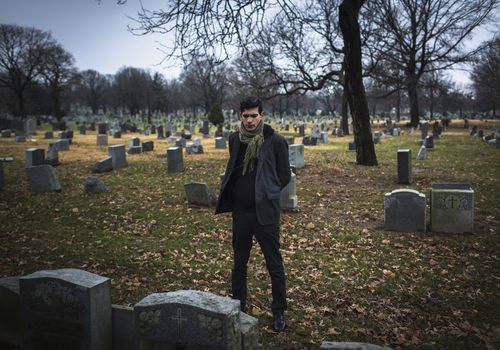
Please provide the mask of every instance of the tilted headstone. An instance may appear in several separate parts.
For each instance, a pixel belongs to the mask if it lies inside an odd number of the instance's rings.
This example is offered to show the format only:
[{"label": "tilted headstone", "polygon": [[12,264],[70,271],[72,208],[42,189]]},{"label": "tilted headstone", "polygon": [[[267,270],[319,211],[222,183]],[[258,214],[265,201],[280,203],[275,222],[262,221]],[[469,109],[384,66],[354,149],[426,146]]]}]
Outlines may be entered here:
[{"label": "tilted headstone", "polygon": [[289,159],[290,165],[294,166],[296,168],[301,168],[305,166],[304,153],[304,145],[302,144],[293,144],[289,146]]},{"label": "tilted headstone", "polygon": [[374,345],[374,344],[354,342],[333,342],[323,341],[320,347],[320,350],[392,350],[391,348],[383,346]]},{"label": "tilted headstone", "polygon": [[58,138],[61,139],[65,139],[69,138],[67,136],[67,132],[65,131],[61,131],[60,133],[59,131]]},{"label": "tilted headstone", "polygon": [[152,141],[144,141],[142,144],[142,152],[146,152],[153,151],[154,147],[154,142]]},{"label": "tilted headstone", "polygon": [[469,184],[433,184],[430,191],[430,198],[431,228],[432,232],[455,233],[473,233],[474,209],[474,192]]},{"label": "tilted headstone", "polygon": [[296,210],[297,208],[296,182],[296,175],[292,172],[290,181],[285,188],[281,191],[280,196],[280,208],[283,210]]},{"label": "tilted headstone", "polygon": [[54,191],[57,192],[61,191],[61,186],[54,168],[50,165],[44,164],[45,165],[40,165],[26,168],[26,171],[31,190],[33,192],[50,192]]},{"label": "tilted headstone", "polygon": [[104,183],[99,177],[93,176],[88,176],[84,178],[84,191],[87,193],[103,193],[108,192],[108,190]]},{"label": "tilted headstone", "polygon": [[215,140],[215,148],[218,149],[226,149],[226,139],[223,137],[216,137]]},{"label": "tilted headstone", "polygon": [[45,164],[45,153],[44,149],[38,148],[30,148],[25,151],[26,157],[26,161],[25,166],[28,167]]},{"label": "tilted headstone", "polygon": [[93,173],[100,173],[107,172],[113,170],[113,168],[112,157],[107,157],[97,162],[91,169]]},{"label": "tilted headstone", "polygon": [[397,163],[398,183],[403,184],[410,184],[412,181],[412,174],[411,153],[411,149],[398,149],[397,154]]},{"label": "tilted headstone", "polygon": [[21,305],[21,321],[23,333],[23,350],[53,349],[58,350],[68,349],[91,350],[109,350],[112,346],[112,320],[110,279],[77,269],[60,269],[39,271],[20,278]]},{"label": "tilted headstone", "polygon": [[112,318],[113,350],[139,350],[139,344],[136,332],[137,326],[136,328],[134,309],[131,307],[113,304],[112,307]]},{"label": "tilted headstone", "polygon": [[125,144],[122,144],[118,145],[108,146],[108,154],[112,159],[112,163],[113,169],[117,169],[126,167],[128,165],[126,159]]},{"label": "tilted headstone", "polygon": [[107,146],[108,144],[108,135],[106,134],[99,134],[98,133],[96,142],[97,146]]},{"label": "tilted headstone", "polygon": [[58,151],[69,151],[70,149],[70,147],[68,139],[58,139],[54,141],[54,148],[55,146]]},{"label": "tilted headstone", "polygon": [[189,205],[209,207],[216,205],[217,197],[215,193],[206,183],[197,182],[185,183],[184,186],[187,201]]},{"label": "tilted headstone", "polygon": [[135,317],[138,330],[140,349],[175,349],[180,347],[187,348],[231,350],[240,350],[242,346],[239,301],[205,292],[197,291],[182,290],[174,292],[151,294],[134,306]]},{"label": "tilted headstone", "polygon": [[419,160],[425,160],[426,158],[426,148],[424,144],[423,146],[421,146],[417,154],[417,155],[416,159]]},{"label": "tilted headstone", "polygon": [[414,190],[408,189],[398,189],[384,195],[384,226],[385,230],[397,231],[401,232],[426,231],[426,202],[425,195]]},{"label": "tilted headstone", "polygon": [[10,138],[11,136],[11,131],[9,130],[2,130],[1,133],[1,137],[4,138]]},{"label": "tilted headstone", "polygon": [[183,159],[183,155],[182,148],[178,147],[169,147],[167,150],[167,169],[168,173],[172,173],[183,172],[184,170]]},{"label": "tilted headstone", "polygon": [[22,338],[20,318],[20,304],[19,277],[5,277],[0,279],[0,344],[18,347],[22,346]]}]

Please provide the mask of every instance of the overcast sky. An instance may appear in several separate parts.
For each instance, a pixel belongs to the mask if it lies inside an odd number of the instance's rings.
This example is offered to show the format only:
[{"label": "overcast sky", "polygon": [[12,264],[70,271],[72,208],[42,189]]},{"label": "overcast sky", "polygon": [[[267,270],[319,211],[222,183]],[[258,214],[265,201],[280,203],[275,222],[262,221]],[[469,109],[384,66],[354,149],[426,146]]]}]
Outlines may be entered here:
[{"label": "overcast sky", "polygon": [[[76,65],[80,70],[93,69],[105,74],[115,74],[120,67],[130,66],[146,68],[163,73],[169,79],[176,77],[181,71],[180,67],[172,68],[172,64],[160,63],[165,55],[159,50],[160,42],[166,43],[167,37],[159,35],[134,36],[127,29],[127,25],[133,25],[134,21],[126,16],[135,17],[141,5],[140,0],[129,0],[123,5],[117,5],[115,0],[102,0],[100,4],[95,0],[0,0],[0,23],[16,24],[26,26],[30,26],[51,32],[54,38],[73,54],[76,61]],[[144,7],[152,9],[161,8],[167,0],[142,0]],[[456,73],[452,75],[459,83],[468,83],[467,73]],[[483,30],[474,41],[482,41],[492,36]]]}]

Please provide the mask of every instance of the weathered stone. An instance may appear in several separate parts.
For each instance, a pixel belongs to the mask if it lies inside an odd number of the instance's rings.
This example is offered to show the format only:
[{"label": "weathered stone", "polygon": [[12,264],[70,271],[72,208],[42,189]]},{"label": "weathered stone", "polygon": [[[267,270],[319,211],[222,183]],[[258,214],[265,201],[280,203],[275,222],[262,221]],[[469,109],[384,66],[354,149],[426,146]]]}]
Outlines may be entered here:
[{"label": "weathered stone", "polygon": [[144,141],[142,144],[142,152],[146,152],[153,151],[154,147],[154,142],[152,141]]},{"label": "weathered stone", "polygon": [[139,350],[139,342],[136,333],[136,329],[134,309],[131,307],[113,304],[112,307],[112,318],[113,350]]},{"label": "weathered stone", "polygon": [[117,169],[126,167],[128,165],[126,159],[125,144],[122,144],[118,145],[108,146],[108,154],[112,159],[112,165],[113,169]]},{"label": "weathered stone", "polygon": [[112,162],[112,157],[107,157],[97,162],[92,168],[92,172],[97,173],[101,173],[110,171],[113,169]]},{"label": "weathered stone", "polygon": [[431,220],[431,232],[456,233],[473,233],[474,209],[474,193],[469,184],[433,184],[430,192]]},{"label": "weathered stone", "polygon": [[128,151],[127,153],[130,154],[140,154],[142,151],[142,147],[140,146],[131,146]]},{"label": "weathered stone", "polygon": [[32,192],[50,192],[54,191],[57,192],[61,191],[61,186],[58,179],[57,175],[54,169],[51,165],[45,164],[31,167],[27,167],[26,170],[27,175],[30,186]]},{"label": "weathered stone", "polygon": [[39,271],[20,278],[21,303],[21,322],[23,334],[23,350],[48,349],[60,350],[67,349],[92,350],[109,350],[112,346],[112,319],[110,282],[108,278],[77,269],[63,269]]},{"label": "weathered stone", "polygon": [[99,177],[95,176],[88,176],[84,178],[84,191],[88,193],[101,193],[108,192],[108,190],[104,183]]},{"label": "weathered stone", "polygon": [[171,147],[167,149],[167,169],[168,173],[172,173],[183,172],[184,170],[183,161],[183,157],[182,148],[178,147]]},{"label": "weathered stone", "polygon": [[58,151],[69,151],[70,149],[69,140],[67,139],[58,139],[54,141],[54,145]]},{"label": "weathered stone", "polygon": [[107,134],[107,130],[108,130],[107,124],[103,123],[99,123],[101,124],[98,124],[98,134]]},{"label": "weathered stone", "polygon": [[14,142],[19,143],[21,143],[26,142],[26,138],[25,135],[16,135],[15,138]]},{"label": "weathered stone", "polygon": [[348,144],[348,151],[356,151],[356,145],[354,141],[350,141]]},{"label": "weathered stone", "polygon": [[384,199],[384,226],[385,230],[397,231],[401,232],[426,231],[426,216],[425,195],[414,190],[408,189],[399,189],[385,194]]},{"label": "weathered stone", "polygon": [[5,277],[0,279],[0,345],[2,344],[19,347],[22,345],[22,338],[20,318],[20,300],[19,277]]},{"label": "weathered stone", "polygon": [[240,311],[241,339],[242,337],[242,350],[253,350],[258,349],[259,328],[258,327],[258,319]]},{"label": "weathered stone", "polygon": [[303,137],[302,144],[305,145],[312,146],[316,146],[317,144],[317,138],[315,137],[309,136],[307,137]]},{"label": "weathered stone", "polygon": [[416,159],[419,160],[425,160],[426,158],[426,148],[424,144],[423,146],[421,146],[417,154],[417,155]]},{"label": "weathered stone", "polygon": [[397,165],[398,179],[398,183],[403,184],[410,184],[412,181],[412,174],[411,153],[411,149],[399,149],[397,152]]},{"label": "weathered stone", "polygon": [[108,135],[106,134],[98,134],[97,137],[97,142],[96,140],[97,146],[107,146],[108,144]]},{"label": "weathered stone", "polygon": [[38,148],[30,148],[26,150],[26,159],[25,166],[28,167],[39,165],[43,165],[45,162],[45,153],[44,149]]},{"label": "weathered stone", "polygon": [[216,137],[215,140],[215,148],[218,149],[226,149],[226,139],[223,137]]},{"label": "weathered stone", "polygon": [[201,206],[210,207],[215,205],[217,197],[212,189],[205,183],[194,182],[184,184],[186,196],[187,201],[189,205]]},{"label": "weathered stone", "polygon": [[239,301],[219,296],[206,292],[182,290],[174,292],[151,294],[134,306],[135,317],[138,330],[140,349],[175,349],[181,346],[188,349],[240,350],[242,345],[241,338]]},{"label": "weathered stone", "polygon": [[44,138],[47,139],[52,139],[53,137],[53,131],[48,131],[46,132],[45,133]]},{"label": "weathered stone", "polygon": [[280,196],[280,208],[283,210],[296,210],[297,208],[296,182],[296,175],[292,172],[290,181],[285,188],[281,191]]},{"label": "weathered stone", "polygon": [[305,166],[304,153],[304,145],[302,144],[294,144],[289,146],[289,159],[290,165],[295,167],[296,168],[302,168]]},{"label": "weathered stone", "polygon": [[181,137],[180,139],[177,139],[175,143],[176,147],[185,148],[187,143],[187,140],[185,138]]}]

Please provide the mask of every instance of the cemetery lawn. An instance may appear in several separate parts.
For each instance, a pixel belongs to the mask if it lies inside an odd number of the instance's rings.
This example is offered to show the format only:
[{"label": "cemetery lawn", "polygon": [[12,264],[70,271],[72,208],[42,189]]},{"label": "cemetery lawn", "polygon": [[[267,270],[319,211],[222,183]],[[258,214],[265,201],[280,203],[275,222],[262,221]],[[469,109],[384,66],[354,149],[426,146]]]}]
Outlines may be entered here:
[{"label": "cemetery lawn", "polygon": [[[364,167],[354,164],[355,154],[346,150],[350,137],[331,139],[329,145],[305,146],[306,167],[297,170],[297,192],[300,211],[282,215],[282,249],[287,277],[289,308],[286,315],[289,326],[285,333],[276,334],[271,330],[270,282],[258,244],[254,246],[248,272],[250,314],[259,318],[261,349],[318,349],[322,341],[357,341],[408,349],[500,349],[500,150],[468,135],[459,124],[447,130],[424,161],[415,161],[420,133],[385,139],[376,147],[379,167]],[[192,181],[206,182],[216,190],[227,160],[227,150],[215,150],[213,139],[203,139],[205,154],[185,156],[185,173],[167,175],[165,158],[158,157],[168,148],[166,141],[134,134],[144,140],[155,140],[154,152],[127,157],[129,167],[99,175],[111,192],[98,195],[83,193],[83,180],[94,163],[107,156],[107,147],[95,147],[95,133],[75,136],[70,152],[59,152],[61,164],[55,168],[63,189],[61,193],[31,194],[28,189],[24,166],[25,150],[30,147],[47,147],[48,140],[43,140],[43,130],[25,143],[15,144],[12,138],[0,140],[0,156],[13,156],[15,161],[3,164],[7,184],[0,192],[0,277],[28,274],[41,269],[78,268],[112,278],[112,303],[132,305],[151,293],[188,289],[207,291],[226,296],[230,295],[231,247],[231,218],[228,214],[214,216],[212,209],[187,207],[183,184]],[[384,194],[398,188],[412,188],[428,196],[431,184],[440,182],[470,182],[475,194],[474,234],[401,233],[384,231]],[[396,153],[398,148],[411,148],[414,180],[412,185],[396,185]],[[129,134],[122,139],[109,139],[111,144],[127,143]]]}]

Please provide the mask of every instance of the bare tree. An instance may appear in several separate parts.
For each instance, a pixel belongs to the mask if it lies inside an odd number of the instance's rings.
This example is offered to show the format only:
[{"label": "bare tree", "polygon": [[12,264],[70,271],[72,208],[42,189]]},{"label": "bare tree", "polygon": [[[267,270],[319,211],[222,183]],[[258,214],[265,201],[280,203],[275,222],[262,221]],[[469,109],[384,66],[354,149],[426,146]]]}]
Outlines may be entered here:
[{"label": "bare tree", "polygon": [[52,99],[53,113],[58,121],[63,117],[63,112],[61,109],[61,94],[70,84],[74,78],[76,70],[74,66],[74,59],[71,53],[65,50],[61,45],[54,43],[45,49],[42,62],[41,61],[40,73],[50,91]]},{"label": "bare tree", "polygon": [[500,38],[496,38],[487,43],[487,44],[478,55],[471,77],[476,97],[476,99],[481,106],[480,110],[492,110],[495,117],[496,115],[497,108],[500,103]]},{"label": "bare tree", "polygon": [[106,76],[94,70],[86,70],[79,73],[78,78],[79,83],[78,84],[80,92],[86,104],[91,107],[93,115],[96,115],[100,107],[105,107],[106,103],[105,99],[105,95],[110,86],[110,83]]},{"label": "bare tree", "polygon": [[0,83],[14,92],[16,96],[18,109],[16,114],[24,118],[26,117],[25,100],[25,94],[26,90],[33,81],[39,74],[41,65],[47,48],[55,43],[49,33],[33,28],[13,25],[0,24]]},{"label": "bare tree", "polygon": [[406,88],[410,104],[411,124],[415,126],[419,121],[418,88],[423,75],[433,71],[441,71],[449,68],[456,64],[470,60],[474,51],[466,50],[464,43],[477,27],[489,23],[493,18],[494,12],[499,6],[499,0],[483,0],[465,1],[443,0],[373,0],[373,6],[379,9],[374,14],[373,20],[380,29],[377,35],[372,36],[373,41],[370,47],[376,48],[379,56],[391,66],[404,73],[404,78],[402,82]]}]

